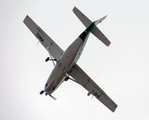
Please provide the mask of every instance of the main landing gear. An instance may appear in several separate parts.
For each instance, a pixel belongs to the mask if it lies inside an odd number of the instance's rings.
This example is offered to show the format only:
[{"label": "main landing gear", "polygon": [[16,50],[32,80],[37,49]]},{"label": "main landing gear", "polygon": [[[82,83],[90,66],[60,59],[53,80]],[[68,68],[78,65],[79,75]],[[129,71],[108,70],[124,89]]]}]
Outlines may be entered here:
[{"label": "main landing gear", "polygon": [[48,56],[45,61],[46,62],[50,61],[49,60],[53,61],[57,61],[57,59],[50,59]]},{"label": "main landing gear", "polygon": [[46,58],[45,62],[48,62],[49,60],[52,61],[54,66],[56,66],[55,62],[54,61],[58,62],[57,61],[57,59],[50,59],[49,57],[47,58]]},{"label": "main landing gear", "polygon": [[71,77],[70,78],[69,76],[65,78],[64,81],[68,81],[69,79],[73,81],[75,81],[75,79]]},{"label": "main landing gear", "polygon": [[71,78],[69,77],[67,77],[66,76],[65,81],[67,81]]}]

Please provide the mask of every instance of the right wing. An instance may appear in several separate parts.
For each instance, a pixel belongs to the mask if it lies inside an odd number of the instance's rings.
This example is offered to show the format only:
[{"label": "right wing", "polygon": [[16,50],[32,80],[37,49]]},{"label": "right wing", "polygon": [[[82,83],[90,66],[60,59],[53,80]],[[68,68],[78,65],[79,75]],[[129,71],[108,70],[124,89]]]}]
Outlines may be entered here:
[{"label": "right wing", "polygon": [[63,50],[47,35],[32,19],[27,15],[25,19],[24,20],[25,25],[26,25],[35,36],[45,48],[54,59],[59,59],[62,54],[63,54]]},{"label": "right wing", "polygon": [[83,86],[88,92],[88,97],[91,93],[94,96],[107,107],[113,112],[114,112],[117,107],[116,103],[114,103],[114,101],[109,97],[108,96],[93,80],[76,64],[72,69],[69,74],[70,75],[75,79],[74,81],[79,84]]}]

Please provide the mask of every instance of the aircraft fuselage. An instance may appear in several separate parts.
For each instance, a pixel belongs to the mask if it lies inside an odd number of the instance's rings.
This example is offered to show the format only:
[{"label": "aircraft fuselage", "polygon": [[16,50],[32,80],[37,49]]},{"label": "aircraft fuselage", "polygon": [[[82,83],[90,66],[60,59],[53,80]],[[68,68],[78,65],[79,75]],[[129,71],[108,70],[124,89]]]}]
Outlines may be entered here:
[{"label": "aircraft fuselage", "polygon": [[46,84],[44,90],[46,93],[47,94],[52,94],[65,79],[67,76],[68,78],[68,74],[67,74],[76,63],[80,57],[81,54],[83,50],[85,44],[87,40],[87,35],[88,37],[89,32],[85,31],[68,47],[59,60],[58,60],[56,65],[48,79]]}]

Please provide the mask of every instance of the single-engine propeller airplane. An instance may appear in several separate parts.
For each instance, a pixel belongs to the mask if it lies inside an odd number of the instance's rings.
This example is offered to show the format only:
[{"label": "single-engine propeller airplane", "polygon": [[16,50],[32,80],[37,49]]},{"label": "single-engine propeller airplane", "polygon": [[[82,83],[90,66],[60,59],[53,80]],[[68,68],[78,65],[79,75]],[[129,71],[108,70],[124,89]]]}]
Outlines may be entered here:
[{"label": "single-engine propeller airplane", "polygon": [[113,112],[114,112],[117,107],[116,103],[111,99],[110,98],[86,73],[77,65],[77,61],[78,61],[81,55],[89,35],[91,33],[94,35],[107,46],[109,46],[111,42],[107,39],[103,33],[98,29],[96,25],[97,25],[103,21],[106,17],[107,16],[105,16],[98,20],[93,22],[86,17],[80,10],[75,7],[73,9],[74,14],[80,19],[80,20],[85,26],[86,28],[72,44],[64,51],[40,28],[27,14],[26,18],[23,20],[26,25],[39,41],[48,52],[50,57],[49,57],[44,61],[52,61],[55,66],[48,79],[43,90],[39,93],[41,94],[45,93],[45,95],[48,95],[54,99],[57,99],[51,95],[63,82],[63,81],[67,81],[69,79],[79,84],[85,88],[88,92],[88,96],[91,94],[97,98],[100,101]]}]

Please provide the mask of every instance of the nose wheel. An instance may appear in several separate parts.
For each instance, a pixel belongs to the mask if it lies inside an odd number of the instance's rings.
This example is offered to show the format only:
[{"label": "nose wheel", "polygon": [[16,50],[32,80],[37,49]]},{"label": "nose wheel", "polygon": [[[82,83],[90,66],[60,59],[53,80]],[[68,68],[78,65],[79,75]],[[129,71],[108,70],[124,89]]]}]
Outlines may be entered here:
[{"label": "nose wheel", "polygon": [[45,61],[46,62],[48,62],[50,58],[48,56]]},{"label": "nose wheel", "polygon": [[43,89],[40,93],[41,96],[44,92],[44,91]]}]

